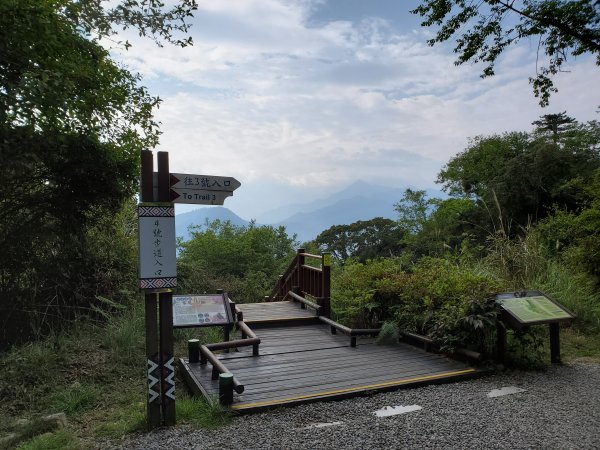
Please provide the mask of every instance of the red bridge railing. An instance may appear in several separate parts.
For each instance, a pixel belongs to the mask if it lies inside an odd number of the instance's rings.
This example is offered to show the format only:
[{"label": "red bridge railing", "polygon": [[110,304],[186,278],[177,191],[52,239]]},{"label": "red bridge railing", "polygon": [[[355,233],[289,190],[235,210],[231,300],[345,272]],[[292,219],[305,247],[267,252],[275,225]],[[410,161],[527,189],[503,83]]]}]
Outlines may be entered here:
[{"label": "red bridge railing", "polygon": [[[318,255],[306,253],[304,249],[298,249],[297,253],[285,272],[279,278],[270,296],[267,296],[265,300],[270,301],[278,301],[286,299],[290,291],[292,291],[303,297],[308,296],[313,297],[320,307],[320,315],[330,318],[331,276],[331,254],[325,253]],[[307,260],[318,261],[318,267],[307,264]]]}]

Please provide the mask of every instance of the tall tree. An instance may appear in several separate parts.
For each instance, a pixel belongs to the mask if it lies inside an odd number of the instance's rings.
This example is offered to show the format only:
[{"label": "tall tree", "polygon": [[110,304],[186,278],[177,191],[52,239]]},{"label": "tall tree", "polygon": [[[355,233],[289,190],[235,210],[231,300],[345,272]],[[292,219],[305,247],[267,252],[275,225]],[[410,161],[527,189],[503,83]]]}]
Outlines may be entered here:
[{"label": "tall tree", "polygon": [[573,128],[577,121],[573,118],[566,115],[566,111],[555,114],[547,114],[542,116],[531,124],[536,126],[536,131],[545,132],[551,132],[554,141],[556,142],[559,134]]},{"label": "tall tree", "polygon": [[578,124],[568,133],[560,134],[555,142],[547,136],[523,133],[509,133],[473,139],[467,149],[451,159],[438,176],[438,180],[450,194],[474,199],[486,210],[491,224],[490,231],[502,229],[506,232],[517,232],[517,225],[526,226],[547,216],[556,206],[569,210],[576,210],[582,206],[583,185],[600,165],[600,125],[593,121],[586,124]]},{"label": "tall tree", "polygon": [[437,26],[436,36],[428,41],[430,46],[456,37],[456,45],[454,51],[458,54],[457,65],[470,61],[486,63],[482,73],[482,77],[494,75],[496,60],[507,48],[525,38],[535,38],[538,42],[538,58],[541,51],[548,57],[545,67],[537,67],[535,77],[530,77],[535,96],[540,98],[540,103],[543,107],[548,105],[551,93],[556,92],[552,79],[563,67],[570,55],[574,56],[588,54],[595,56],[598,65],[600,65],[600,0],[524,0],[520,1],[500,0],[484,0],[477,2],[469,2],[462,0],[424,0],[412,12],[424,17],[423,26]]},{"label": "tall tree", "polygon": [[116,28],[133,27],[157,41],[188,45],[186,20],[196,6],[193,0],[181,0],[169,8],[154,0],[88,1],[66,0],[0,0],[0,180],[0,244],[3,250],[0,259],[0,339],[3,345],[28,334],[34,328],[41,332],[50,322],[62,323],[79,307],[88,307],[95,302],[96,294],[117,293],[125,287],[116,285],[121,269],[132,271],[127,249],[119,255],[104,251],[98,244],[107,234],[114,237],[113,247],[121,249],[116,237],[131,238],[120,232],[116,217],[137,189],[139,150],[157,145],[159,129],[151,114],[160,101],[140,85],[140,77],[117,64],[99,40],[107,37],[114,42]]}]

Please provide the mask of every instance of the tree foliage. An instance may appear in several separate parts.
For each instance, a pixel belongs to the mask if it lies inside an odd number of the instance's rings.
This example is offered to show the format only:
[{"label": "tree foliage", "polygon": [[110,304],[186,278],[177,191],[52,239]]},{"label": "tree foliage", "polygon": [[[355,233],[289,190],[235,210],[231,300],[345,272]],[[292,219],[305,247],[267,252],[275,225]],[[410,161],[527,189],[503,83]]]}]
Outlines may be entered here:
[{"label": "tree foliage", "polygon": [[530,77],[535,96],[540,98],[541,106],[547,106],[551,94],[557,91],[551,78],[560,72],[569,57],[587,54],[595,55],[598,66],[600,63],[600,2],[596,0],[525,0],[519,1],[485,0],[478,2],[469,2],[462,0],[425,0],[412,12],[425,18],[421,25],[429,27],[437,27],[436,36],[427,42],[431,45],[456,38],[454,51],[458,54],[457,65],[470,61],[476,63],[481,62],[485,64],[481,77],[494,76],[496,62],[501,54],[509,47],[526,38],[535,38],[538,43],[538,54],[543,51],[548,59],[544,67],[537,67],[535,77]]},{"label": "tree foliage", "polygon": [[348,225],[335,225],[320,233],[315,240],[320,250],[331,252],[334,258],[343,261],[351,257],[363,261],[381,256],[396,256],[402,248],[402,232],[395,221],[379,217],[367,221],[358,221]]},{"label": "tree foliage", "polygon": [[[188,45],[186,19],[196,6],[193,0],[181,0],[169,9],[156,0],[122,0],[118,2],[62,0],[0,0],[0,179],[0,204],[3,213],[0,219],[0,238],[3,248],[0,258],[0,315],[3,343],[8,344],[74,318],[78,312],[98,308],[100,296],[121,298],[135,276],[135,256],[130,250],[135,242],[135,229],[131,227],[129,201],[136,192],[140,150],[157,145],[160,130],[151,113],[160,101],[140,85],[140,78],[112,60],[108,51],[99,41],[114,38],[118,28],[134,28],[158,42]],[[111,249],[102,248],[101,242],[107,243],[106,236],[112,236]]]},{"label": "tree foliage", "polygon": [[189,241],[180,243],[181,252],[178,261],[178,276],[180,289],[187,292],[203,292],[223,289],[229,292],[235,301],[246,302],[256,301],[269,294],[279,274],[283,273],[293,255],[296,244],[295,236],[289,237],[284,227],[257,226],[253,221],[247,226],[235,226],[228,221],[222,222],[217,220],[205,227],[201,227],[192,232],[192,237]]},{"label": "tree foliage", "polygon": [[450,194],[475,199],[486,210],[491,227],[487,227],[491,231],[515,232],[518,226],[524,227],[545,217],[556,207],[572,211],[580,208],[585,196],[583,185],[600,165],[600,124],[594,121],[585,124],[578,124],[555,136],[514,132],[473,139],[467,149],[451,159],[438,176],[438,180]]}]

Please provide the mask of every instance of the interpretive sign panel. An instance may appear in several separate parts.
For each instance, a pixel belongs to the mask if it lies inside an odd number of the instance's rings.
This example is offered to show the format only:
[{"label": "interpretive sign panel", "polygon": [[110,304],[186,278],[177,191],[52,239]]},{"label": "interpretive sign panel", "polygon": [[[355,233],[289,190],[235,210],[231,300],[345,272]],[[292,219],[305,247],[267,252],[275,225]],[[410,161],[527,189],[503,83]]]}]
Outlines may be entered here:
[{"label": "interpretive sign panel", "polygon": [[214,326],[223,326],[233,323],[230,306],[227,297],[222,294],[210,294],[206,295],[187,295],[173,296],[173,311],[174,327],[191,327]]},{"label": "interpretive sign panel", "polygon": [[139,227],[139,287],[143,289],[159,289],[176,287],[176,265],[175,214],[173,204],[147,203],[142,203],[138,205]]},{"label": "interpretive sign panel", "polygon": [[576,317],[565,308],[539,291],[526,291],[524,292],[515,292],[498,294],[496,298],[498,302],[507,313],[515,320],[524,325],[548,323],[574,319]]}]

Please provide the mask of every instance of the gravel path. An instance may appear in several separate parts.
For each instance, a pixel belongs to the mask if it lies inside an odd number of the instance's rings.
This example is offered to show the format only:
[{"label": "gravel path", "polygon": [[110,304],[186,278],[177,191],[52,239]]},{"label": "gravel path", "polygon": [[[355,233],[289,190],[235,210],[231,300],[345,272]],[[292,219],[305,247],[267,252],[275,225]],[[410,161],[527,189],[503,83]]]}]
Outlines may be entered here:
[{"label": "gravel path", "polygon": [[[195,430],[182,426],[131,437],[115,446],[104,443],[101,448],[138,449],[245,449],[437,449],[447,448],[468,449],[600,449],[600,364],[572,364],[548,369],[544,372],[507,372],[470,381],[398,391],[336,402],[315,403],[234,418],[228,426],[214,430]],[[386,406],[419,405],[421,410],[388,417],[375,417],[374,412]],[[493,390],[511,386],[525,390],[519,393],[491,398],[486,395]]]}]

